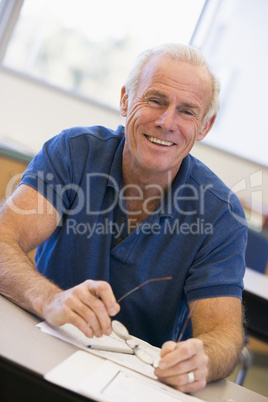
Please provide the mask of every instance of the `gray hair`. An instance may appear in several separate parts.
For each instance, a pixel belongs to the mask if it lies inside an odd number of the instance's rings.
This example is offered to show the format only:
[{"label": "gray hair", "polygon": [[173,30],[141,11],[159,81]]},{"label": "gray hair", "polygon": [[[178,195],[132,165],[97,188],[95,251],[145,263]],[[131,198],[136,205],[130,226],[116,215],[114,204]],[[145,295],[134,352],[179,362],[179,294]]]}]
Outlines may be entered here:
[{"label": "gray hair", "polygon": [[205,59],[204,55],[197,49],[187,45],[176,43],[169,43],[146,50],[139,55],[134,63],[125,83],[125,87],[129,99],[129,103],[131,103],[136,92],[140,76],[144,67],[151,57],[155,55],[168,55],[174,59],[179,61],[186,62],[195,66],[202,66],[206,67],[212,81],[213,93],[212,99],[208,110],[203,122],[203,124],[213,116],[217,114],[220,107],[219,95],[220,89],[220,84],[218,80],[212,72]]}]

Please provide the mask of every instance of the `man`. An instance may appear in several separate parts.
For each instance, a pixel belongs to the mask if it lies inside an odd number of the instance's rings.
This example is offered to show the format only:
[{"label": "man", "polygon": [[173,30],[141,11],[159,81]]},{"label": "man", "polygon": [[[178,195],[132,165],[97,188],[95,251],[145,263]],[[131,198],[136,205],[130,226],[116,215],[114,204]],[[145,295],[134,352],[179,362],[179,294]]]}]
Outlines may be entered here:
[{"label": "man", "polygon": [[[121,127],[114,131],[102,127],[76,128],[64,131],[46,143],[24,174],[20,185],[2,209],[0,230],[1,248],[1,292],[18,304],[57,326],[68,322],[78,327],[89,337],[111,333],[111,317],[115,317],[127,327],[130,333],[162,348],[160,366],[154,371],[158,378],[184,392],[193,392],[205,387],[206,383],[227,376],[235,365],[243,343],[241,300],[247,227],[242,224],[244,217],[242,209],[235,195],[204,165],[189,154],[195,142],[203,139],[211,129],[217,115],[219,86],[199,51],[186,46],[173,44],[150,50],[140,56],[121,92],[121,113],[125,120],[125,128]],[[195,300],[199,300],[191,318],[193,337],[181,342],[177,341],[187,313]],[[150,283],[118,303],[121,296],[148,279],[172,276],[172,280]],[[25,254],[38,246],[36,256],[36,270]]]}]

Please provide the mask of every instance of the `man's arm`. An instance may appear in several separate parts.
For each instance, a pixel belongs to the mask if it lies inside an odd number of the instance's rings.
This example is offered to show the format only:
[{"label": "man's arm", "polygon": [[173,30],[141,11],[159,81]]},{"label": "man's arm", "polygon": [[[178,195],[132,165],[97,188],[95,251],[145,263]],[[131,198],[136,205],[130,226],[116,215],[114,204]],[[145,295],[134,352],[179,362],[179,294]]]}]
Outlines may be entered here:
[{"label": "man's arm", "polygon": [[[228,376],[232,371],[236,364],[243,345],[244,337],[242,319],[242,308],[240,299],[231,297],[220,297],[215,298],[200,300],[192,315],[193,338],[180,343],[168,342],[163,345],[161,354],[162,358],[155,373],[162,381],[171,385],[184,392],[194,392],[205,387],[206,383]],[[193,372],[196,381],[189,383],[188,372]]]},{"label": "man's arm", "polygon": [[56,325],[61,325],[68,322],[74,324],[88,336],[107,334],[111,333],[111,321],[109,315],[116,315],[119,308],[109,284],[105,282],[88,280],[77,286],[68,290],[64,291],[40,274],[26,254],[48,238],[56,228],[60,218],[55,208],[40,194],[29,186],[21,185],[3,206],[0,215],[0,292],[20,306]]},{"label": "man's arm", "polygon": [[240,298],[230,297],[220,297],[218,298],[200,300],[196,314],[193,317],[193,336],[203,341],[204,349],[209,358],[208,363],[208,375],[207,380],[210,382],[228,376],[232,371],[236,364],[243,346],[244,340],[243,318],[242,305]]}]

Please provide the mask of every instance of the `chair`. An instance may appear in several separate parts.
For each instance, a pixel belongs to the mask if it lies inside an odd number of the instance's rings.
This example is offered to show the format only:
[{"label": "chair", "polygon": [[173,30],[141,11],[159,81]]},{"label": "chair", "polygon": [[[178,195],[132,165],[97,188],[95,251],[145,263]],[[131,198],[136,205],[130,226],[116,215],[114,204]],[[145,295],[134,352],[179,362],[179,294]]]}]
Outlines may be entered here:
[{"label": "chair", "polygon": [[259,272],[265,273],[268,259],[268,240],[264,236],[257,232],[249,228],[248,233],[248,239],[245,257],[246,259],[246,266]]},{"label": "chair", "polygon": [[[249,335],[257,339],[268,343],[268,336],[267,301],[260,297],[245,290],[243,292],[243,302],[245,310],[245,325],[246,335],[245,344],[240,357],[241,366],[236,379],[236,383],[242,386],[248,370],[250,368],[252,361],[252,354],[247,347],[247,339]],[[260,273],[265,274],[268,258],[268,240],[259,233],[249,229],[248,234],[248,239],[246,251],[246,266]]]}]

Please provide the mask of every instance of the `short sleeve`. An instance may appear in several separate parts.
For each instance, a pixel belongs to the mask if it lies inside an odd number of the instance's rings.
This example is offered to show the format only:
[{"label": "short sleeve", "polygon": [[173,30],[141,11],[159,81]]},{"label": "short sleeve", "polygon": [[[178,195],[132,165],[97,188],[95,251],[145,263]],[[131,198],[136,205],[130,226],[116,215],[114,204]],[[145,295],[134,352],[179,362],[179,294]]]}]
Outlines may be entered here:
[{"label": "short sleeve", "polygon": [[196,255],[192,265],[189,270],[185,286],[185,291],[188,302],[193,300],[205,298],[229,296],[236,297],[242,299],[243,283],[243,279],[245,271],[245,252],[247,241],[247,222],[241,204],[233,193],[228,208],[223,209],[217,220],[213,223],[213,233],[204,242]]},{"label": "short sleeve", "polygon": [[20,184],[25,184],[32,187],[44,196],[56,209],[61,216],[69,209],[77,190],[76,186],[73,183],[71,158],[68,133],[65,131],[46,142],[40,152],[35,156],[22,176]]}]

